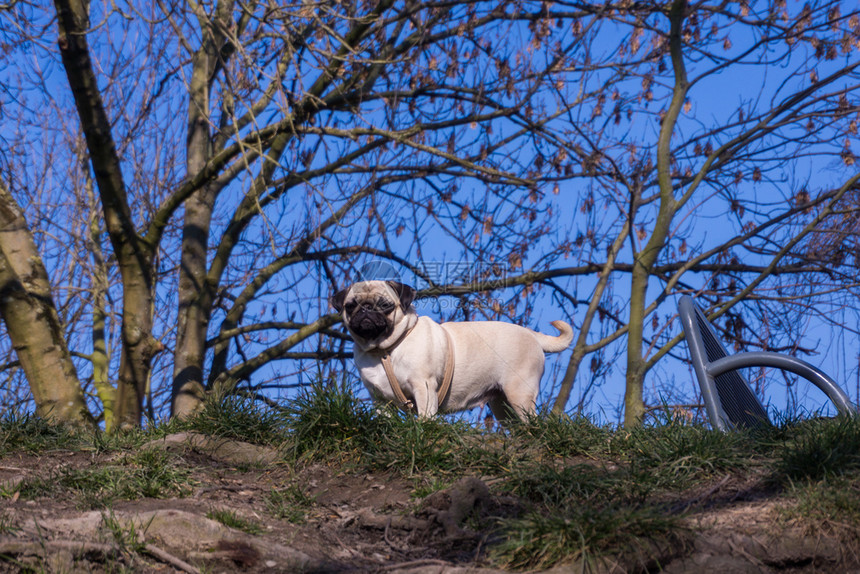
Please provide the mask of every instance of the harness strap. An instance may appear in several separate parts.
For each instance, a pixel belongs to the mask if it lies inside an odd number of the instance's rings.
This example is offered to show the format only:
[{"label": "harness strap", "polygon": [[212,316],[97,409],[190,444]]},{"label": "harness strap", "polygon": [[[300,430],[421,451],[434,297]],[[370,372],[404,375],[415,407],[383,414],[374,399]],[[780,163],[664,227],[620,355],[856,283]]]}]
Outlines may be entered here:
[{"label": "harness strap", "polygon": [[[414,410],[416,406],[413,402],[406,397],[398,380],[395,375],[389,352],[381,357],[381,361],[385,372],[399,407],[404,410]],[[453,378],[454,366],[454,352],[453,343],[447,330],[443,329],[446,335],[448,346],[448,353],[446,358],[443,378],[441,386],[437,389],[437,404],[440,406],[449,393]]]},{"label": "harness strap", "polygon": [[447,396],[450,390],[452,382],[454,370],[454,362],[455,356],[453,344],[451,337],[448,331],[443,328],[444,333],[445,332],[448,345],[448,354],[446,358],[445,366],[442,384],[437,391],[437,396],[438,398],[437,405],[441,405]]}]

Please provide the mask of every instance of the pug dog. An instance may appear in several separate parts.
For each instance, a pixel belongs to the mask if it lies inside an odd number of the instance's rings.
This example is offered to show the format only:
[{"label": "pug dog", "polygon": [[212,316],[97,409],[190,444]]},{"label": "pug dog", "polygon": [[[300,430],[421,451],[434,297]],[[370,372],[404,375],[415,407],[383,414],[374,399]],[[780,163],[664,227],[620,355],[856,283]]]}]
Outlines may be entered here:
[{"label": "pug dog", "polygon": [[[441,324],[426,316],[418,316],[412,304],[416,292],[412,287],[395,281],[362,281],[338,292],[330,298],[331,305],[340,314],[354,341],[354,360],[362,380],[375,401],[394,402],[401,408],[414,410],[420,417],[431,417],[440,412],[456,412],[488,404],[495,418],[503,423],[513,416],[523,419],[535,413],[540,380],[544,371],[545,353],[561,352],[569,346],[574,332],[568,323],[558,320],[551,323],[560,333],[556,336],[546,335],[518,325],[495,321],[450,322]],[[437,394],[444,382],[448,358],[453,356],[453,378],[441,397]],[[407,401],[400,401],[390,379],[395,379]]]}]

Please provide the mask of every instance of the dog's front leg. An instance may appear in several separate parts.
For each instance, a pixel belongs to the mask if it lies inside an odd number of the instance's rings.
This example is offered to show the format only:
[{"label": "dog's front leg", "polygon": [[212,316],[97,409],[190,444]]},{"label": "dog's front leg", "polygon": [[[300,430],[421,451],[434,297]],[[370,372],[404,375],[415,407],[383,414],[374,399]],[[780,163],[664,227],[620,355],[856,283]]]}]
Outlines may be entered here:
[{"label": "dog's front leg", "polygon": [[413,395],[418,416],[422,418],[430,418],[436,415],[438,411],[438,400],[434,385],[431,385],[429,380],[419,380],[412,383]]}]

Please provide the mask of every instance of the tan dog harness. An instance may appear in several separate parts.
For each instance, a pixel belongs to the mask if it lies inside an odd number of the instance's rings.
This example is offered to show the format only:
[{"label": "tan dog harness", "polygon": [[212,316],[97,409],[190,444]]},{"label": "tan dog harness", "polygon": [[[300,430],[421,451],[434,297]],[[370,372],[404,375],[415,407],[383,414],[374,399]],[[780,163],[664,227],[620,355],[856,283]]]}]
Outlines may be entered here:
[{"label": "tan dog harness", "polygon": [[[409,411],[415,410],[415,404],[406,397],[398,380],[395,375],[389,352],[398,345],[396,344],[380,358],[390,385],[395,396],[399,408]],[[448,354],[446,358],[443,379],[442,383],[437,392],[438,405],[442,404],[450,389],[453,377],[454,365],[454,352],[453,343],[447,330],[443,329],[446,335],[448,346]],[[400,339],[402,341],[411,330]]]}]

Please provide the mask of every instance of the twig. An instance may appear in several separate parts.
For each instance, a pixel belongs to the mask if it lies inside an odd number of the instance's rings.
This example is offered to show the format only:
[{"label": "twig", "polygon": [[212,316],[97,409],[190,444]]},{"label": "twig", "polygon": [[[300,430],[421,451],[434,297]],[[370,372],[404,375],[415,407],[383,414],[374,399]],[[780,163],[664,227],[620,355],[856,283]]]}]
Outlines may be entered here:
[{"label": "twig", "polygon": [[375,571],[382,572],[408,568],[412,568],[420,566],[451,566],[451,563],[442,560],[430,559],[423,559],[419,560],[415,560],[381,567]]},{"label": "twig", "polygon": [[[78,556],[89,553],[97,553],[107,557],[118,555],[122,553],[121,549],[118,545],[83,541],[69,540],[41,540],[37,542],[29,541],[7,541],[0,544],[0,555],[39,555],[58,550],[67,550]],[[151,544],[146,544],[142,549],[148,554],[161,561],[190,574],[200,574],[200,570],[178,558]]]},{"label": "twig", "polygon": [[473,564],[477,564],[482,549],[484,544],[489,536],[489,532],[481,537],[478,543],[473,559]]},{"label": "twig", "polygon": [[158,547],[151,544],[146,544],[144,547],[145,552],[149,554],[155,558],[180,570],[192,574],[200,574],[200,570],[180,559],[172,555]]},{"label": "twig", "polygon": [[390,540],[389,536],[389,532],[392,520],[391,517],[389,517],[384,530],[384,540],[389,547],[398,552],[406,554],[408,553],[408,551],[396,545]]},{"label": "twig", "polygon": [[764,569],[766,565],[764,562],[751,554],[739,545],[734,542],[730,539],[727,540],[728,544],[731,550],[739,554],[753,564],[760,568]]}]

